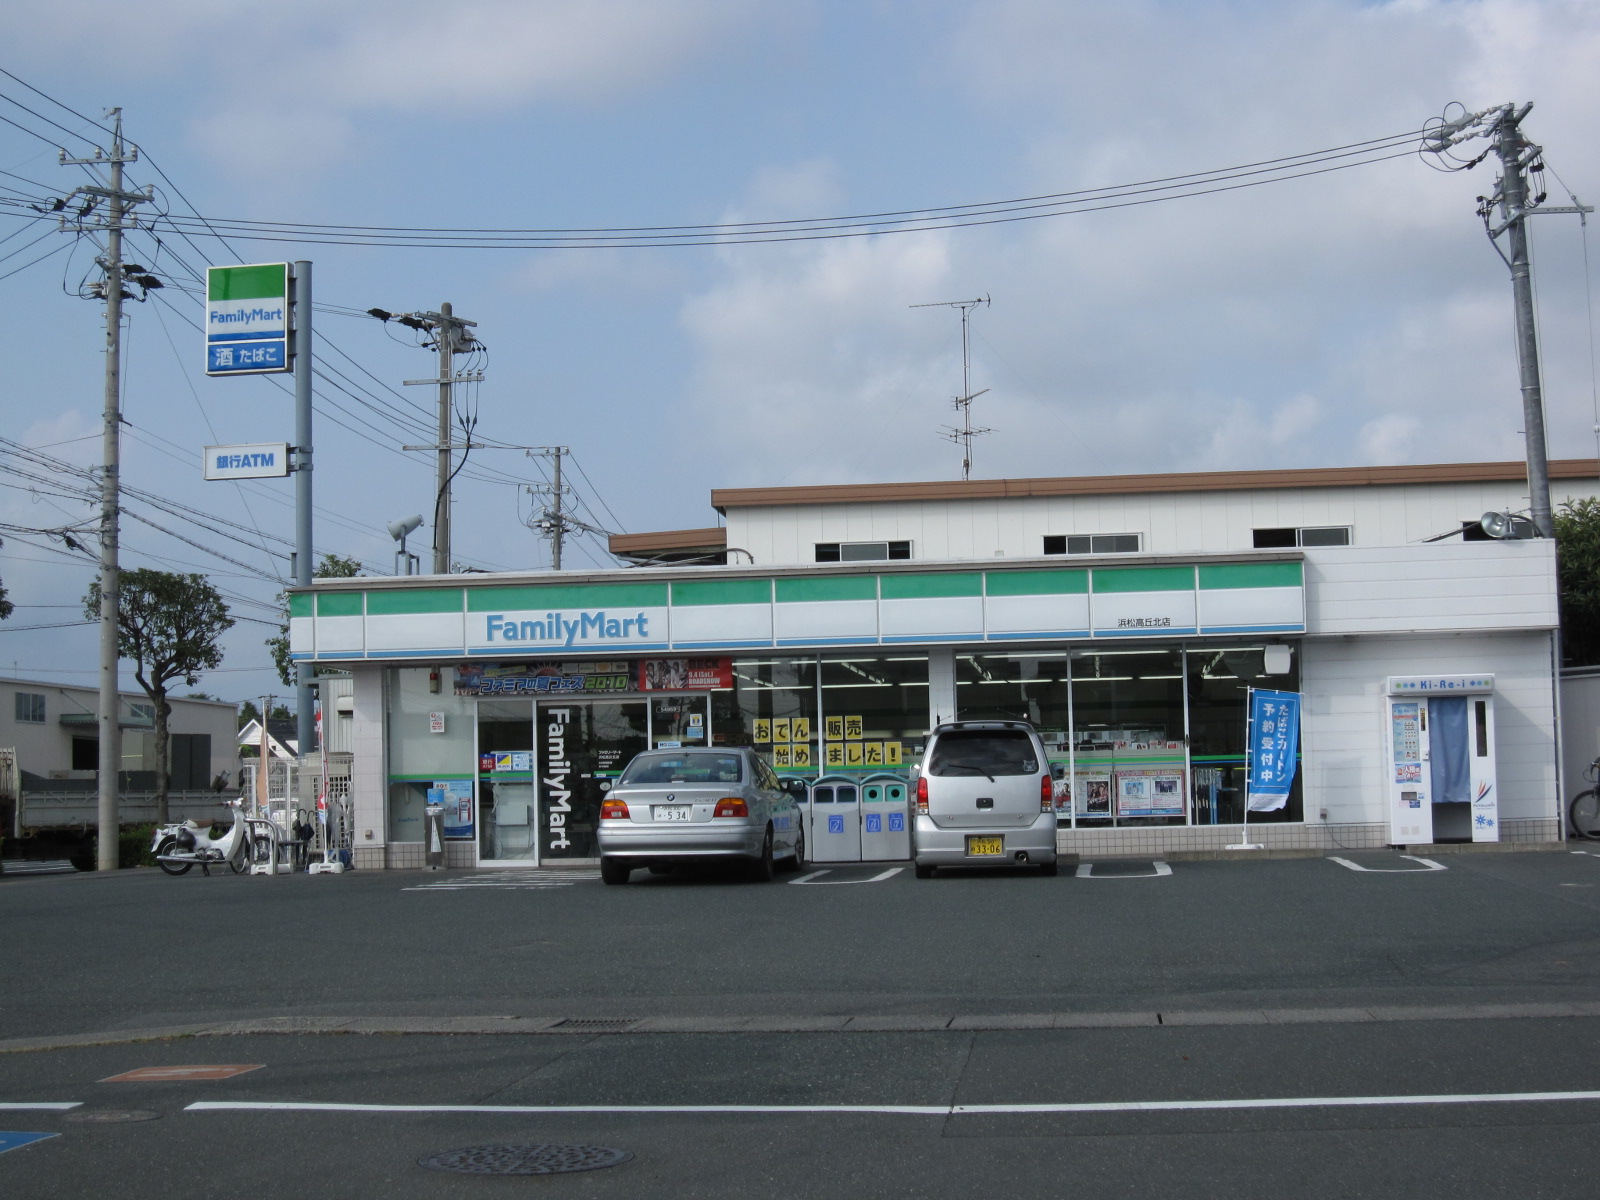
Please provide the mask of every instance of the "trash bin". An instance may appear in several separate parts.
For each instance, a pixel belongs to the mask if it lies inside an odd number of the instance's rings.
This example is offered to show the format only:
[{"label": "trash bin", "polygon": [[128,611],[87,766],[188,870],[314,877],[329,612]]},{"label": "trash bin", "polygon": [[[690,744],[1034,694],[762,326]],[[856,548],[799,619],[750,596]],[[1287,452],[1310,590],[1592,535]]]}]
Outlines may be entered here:
[{"label": "trash bin", "polygon": [[445,866],[443,834],[444,805],[431,803],[425,806],[425,865],[430,869],[439,869]]}]

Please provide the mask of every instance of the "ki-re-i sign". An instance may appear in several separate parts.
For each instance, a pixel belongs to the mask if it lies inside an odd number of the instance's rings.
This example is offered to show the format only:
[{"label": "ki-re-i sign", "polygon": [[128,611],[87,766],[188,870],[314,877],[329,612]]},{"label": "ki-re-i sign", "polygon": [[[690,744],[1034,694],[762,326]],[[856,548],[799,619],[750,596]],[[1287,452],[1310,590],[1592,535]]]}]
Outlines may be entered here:
[{"label": "ki-re-i sign", "polygon": [[223,480],[245,478],[275,478],[288,476],[289,470],[289,446],[282,442],[223,446],[208,446],[204,448],[204,479],[209,480]]},{"label": "ki-re-i sign", "polygon": [[210,376],[291,371],[289,350],[290,271],[287,262],[225,267],[207,267],[206,370]]}]

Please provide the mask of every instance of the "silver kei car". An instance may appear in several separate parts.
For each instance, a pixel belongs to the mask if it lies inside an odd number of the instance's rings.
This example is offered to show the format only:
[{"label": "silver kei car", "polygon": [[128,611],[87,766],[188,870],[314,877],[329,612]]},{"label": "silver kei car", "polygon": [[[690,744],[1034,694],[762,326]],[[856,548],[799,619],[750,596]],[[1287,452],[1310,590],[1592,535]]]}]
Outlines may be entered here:
[{"label": "silver kei car", "polygon": [[955,721],[937,726],[930,735],[916,787],[916,803],[912,842],[916,877],[929,878],[937,867],[1038,866],[1045,875],[1057,874],[1056,825],[1053,778],[1043,745],[1035,729],[1025,721]]},{"label": "silver kei car", "polygon": [[598,829],[602,878],[606,884],[625,884],[634,868],[664,869],[682,863],[743,860],[754,880],[771,880],[776,869],[799,869],[805,862],[804,832],[797,800],[760,756],[747,747],[662,749],[641,752],[630,762],[602,804]]}]

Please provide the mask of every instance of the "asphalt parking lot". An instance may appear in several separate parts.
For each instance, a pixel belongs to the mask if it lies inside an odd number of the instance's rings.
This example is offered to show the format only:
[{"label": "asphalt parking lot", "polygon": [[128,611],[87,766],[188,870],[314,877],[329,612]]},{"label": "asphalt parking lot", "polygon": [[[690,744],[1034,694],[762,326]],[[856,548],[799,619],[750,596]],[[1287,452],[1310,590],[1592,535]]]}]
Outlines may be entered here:
[{"label": "asphalt parking lot", "polygon": [[[969,1195],[999,1187],[1013,1195],[1058,1195],[1066,1185],[1107,1195],[1590,1195],[1593,1174],[1584,1152],[1600,1124],[1600,855],[1564,852],[1407,856],[1372,850],[1328,859],[1099,863],[1055,876],[951,872],[923,881],[895,863],[818,867],[759,886],[722,872],[638,873],[629,887],[604,887],[594,871],[374,872],[312,877],[41,876],[0,879],[0,909],[15,967],[0,1000],[0,1126],[37,1139],[0,1145],[0,1189],[11,1195],[208,1196],[244,1188],[263,1195],[448,1196],[516,1183],[424,1169],[418,1159],[480,1145],[602,1145],[634,1156],[613,1168],[530,1181],[576,1195]],[[181,1166],[195,1145],[226,1150],[198,1171]],[[253,1068],[218,1080],[192,1073],[205,1065]],[[105,1081],[151,1067],[160,1078]]]}]

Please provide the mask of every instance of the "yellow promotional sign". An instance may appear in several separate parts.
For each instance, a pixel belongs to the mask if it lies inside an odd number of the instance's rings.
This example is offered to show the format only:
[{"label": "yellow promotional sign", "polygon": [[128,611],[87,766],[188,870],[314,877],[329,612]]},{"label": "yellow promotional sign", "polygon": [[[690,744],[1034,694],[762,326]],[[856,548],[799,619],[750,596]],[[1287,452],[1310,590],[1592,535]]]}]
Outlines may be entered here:
[{"label": "yellow promotional sign", "polygon": [[792,744],[790,748],[790,765],[797,768],[809,768],[811,764],[811,747],[809,742]]},{"label": "yellow promotional sign", "polygon": [[884,742],[864,742],[863,746],[865,757],[865,766],[881,766],[885,764],[884,747]]},{"label": "yellow promotional sign", "polygon": [[791,767],[791,748],[788,744],[780,743],[773,746],[773,762],[775,767]]},{"label": "yellow promotional sign", "polygon": [[772,742],[777,743],[788,742],[792,740],[791,735],[791,722],[789,718],[772,719],[771,724]]},{"label": "yellow promotional sign", "polygon": [[846,715],[844,719],[845,723],[845,738],[853,740],[862,738],[864,725],[862,717],[858,715]]},{"label": "yellow promotional sign", "polygon": [[846,742],[845,747],[845,766],[850,767],[858,767],[864,765],[863,743],[857,742]]},{"label": "yellow promotional sign", "polygon": [[757,744],[767,744],[772,741],[771,728],[771,721],[767,719],[755,719],[754,724],[754,739]]},{"label": "yellow promotional sign", "polygon": [[829,742],[825,745],[824,756],[825,765],[830,768],[842,767],[845,763],[845,748],[843,742]]},{"label": "yellow promotional sign", "polygon": [[790,741],[796,743],[808,743],[811,739],[811,724],[809,718],[801,717],[795,717],[790,719]]},{"label": "yellow promotional sign", "polygon": [[902,765],[902,744],[897,741],[883,742],[884,752],[884,765],[897,767]]},{"label": "yellow promotional sign", "polygon": [[844,718],[840,716],[830,716],[825,719],[825,736],[828,741],[842,741],[844,737]]}]

